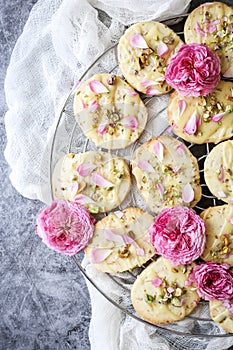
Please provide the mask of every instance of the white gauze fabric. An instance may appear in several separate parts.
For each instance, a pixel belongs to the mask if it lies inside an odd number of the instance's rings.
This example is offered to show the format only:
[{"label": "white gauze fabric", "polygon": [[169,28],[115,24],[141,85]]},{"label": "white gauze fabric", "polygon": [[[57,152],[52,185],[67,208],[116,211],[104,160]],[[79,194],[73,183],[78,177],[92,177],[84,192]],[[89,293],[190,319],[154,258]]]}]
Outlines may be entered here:
[{"label": "white gauze fabric", "polygon": [[[39,0],[32,10],[23,32],[17,42],[13,51],[5,82],[6,99],[9,109],[5,117],[5,122],[8,142],[5,152],[5,156],[12,170],[10,176],[13,185],[23,196],[33,199],[38,199],[45,203],[51,203],[49,173],[51,140],[57,121],[57,117],[67,95],[74,83],[94,60],[108,47],[117,41],[124,31],[125,27],[133,22],[154,19],[162,19],[182,13],[186,11],[190,0],[165,1],[155,0],[127,0],[100,0]],[[93,350],[138,350],[145,349],[149,350],[186,349],[187,339],[180,337],[176,338],[169,333],[164,336],[155,331],[154,327],[147,326],[127,316],[101,296],[93,287],[88,284],[90,292],[92,307],[92,317],[90,329],[90,342]],[[122,291],[109,281],[106,275],[97,271],[88,264],[87,269],[88,273],[108,295],[119,301]],[[226,339],[201,341],[197,339],[192,342],[196,346],[191,349],[225,349],[233,344],[233,340]],[[63,137],[67,138],[65,126],[63,132]],[[104,17],[104,23],[100,20]],[[109,62],[105,62],[107,68]],[[162,104],[166,104],[165,98]]]}]

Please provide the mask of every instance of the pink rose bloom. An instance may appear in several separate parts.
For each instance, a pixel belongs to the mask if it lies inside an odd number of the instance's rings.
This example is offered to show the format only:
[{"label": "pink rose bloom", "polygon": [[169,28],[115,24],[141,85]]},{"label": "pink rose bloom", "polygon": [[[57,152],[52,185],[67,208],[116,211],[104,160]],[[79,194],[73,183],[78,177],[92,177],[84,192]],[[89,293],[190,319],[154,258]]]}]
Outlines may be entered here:
[{"label": "pink rose bloom", "polygon": [[189,276],[190,282],[194,282],[196,285],[197,291],[200,296],[206,300],[221,300],[232,299],[233,303],[233,273],[230,269],[229,265],[224,263],[220,264],[212,262],[208,262],[196,266],[193,268]]},{"label": "pink rose bloom", "polygon": [[213,92],[220,79],[220,60],[217,54],[211,51],[208,47],[203,44],[190,44],[188,45],[182,45],[177,54],[172,57],[169,64],[166,69],[165,74],[166,82],[184,96],[205,96]]},{"label": "pink rose bloom", "polygon": [[95,221],[88,212],[87,209],[80,205],[63,201],[54,201],[51,205],[42,209],[38,215],[36,223],[36,232],[41,237],[43,242],[50,248],[58,252],[64,253],[68,255],[73,255],[84,249],[87,245],[89,240],[92,238],[94,231],[94,225]]},{"label": "pink rose bloom", "polygon": [[170,260],[173,265],[189,264],[200,256],[204,249],[206,240],[205,231],[205,223],[193,210],[186,207],[178,206],[174,207],[163,209],[159,215],[155,219],[153,224],[150,229],[151,241],[155,248],[157,253]]}]

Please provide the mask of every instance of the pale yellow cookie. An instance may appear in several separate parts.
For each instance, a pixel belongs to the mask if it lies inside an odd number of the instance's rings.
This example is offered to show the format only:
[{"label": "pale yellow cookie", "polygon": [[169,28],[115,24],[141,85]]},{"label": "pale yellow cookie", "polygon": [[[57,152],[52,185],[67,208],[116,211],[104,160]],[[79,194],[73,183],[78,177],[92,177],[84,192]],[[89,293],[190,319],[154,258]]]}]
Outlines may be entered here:
[{"label": "pale yellow cookie", "polygon": [[221,143],[214,147],[211,151],[207,156],[204,165],[204,176],[206,184],[212,194],[226,203],[233,204],[233,171],[232,167],[233,161],[233,140],[229,140]]},{"label": "pale yellow cookie", "polygon": [[132,159],[132,172],[136,179],[137,185],[139,190],[146,202],[148,206],[153,212],[158,213],[164,208],[179,205],[184,205],[192,208],[201,198],[201,191],[199,171],[197,160],[183,143],[174,138],[166,136],[160,136],[150,140],[139,147],[134,153]]},{"label": "pale yellow cookie", "polygon": [[139,96],[129,85],[116,75],[104,74],[96,74],[80,86],[75,93],[74,100],[74,113],[78,123],[86,137],[92,140],[97,147],[109,149],[121,149],[126,147],[133,143],[140,135],[146,126],[148,113],[146,108]]},{"label": "pale yellow cookie", "polygon": [[219,143],[220,141],[228,139],[233,136],[233,130],[232,126],[233,122],[233,82],[220,81],[214,92],[205,97],[186,97],[179,95],[177,91],[173,92],[169,98],[168,107],[168,114],[169,122],[173,127],[173,132],[185,140],[192,143],[201,144],[210,142]]},{"label": "pale yellow cookie", "polygon": [[179,36],[172,30],[162,23],[151,21],[149,22],[137,23],[128,28],[119,41],[118,50],[118,58],[121,71],[126,79],[135,89],[148,95],[161,95],[170,91],[171,87],[166,84],[164,76],[165,74],[165,69],[169,62],[172,55],[175,54],[183,43]]},{"label": "pale yellow cookie", "polygon": [[92,151],[78,154],[68,154],[59,159],[55,167],[53,174],[53,192],[58,199],[73,201],[84,205],[91,213],[105,212],[117,207],[125,198],[130,190],[131,182],[129,169],[127,163],[121,158],[106,152],[97,152]]},{"label": "pale yellow cookie", "polygon": [[214,261],[218,263],[226,263],[233,266],[233,205],[223,205],[221,206],[209,207],[200,214],[201,218],[205,221],[206,229],[206,243],[204,251],[201,258],[206,261]]},{"label": "pale yellow cookie", "polygon": [[210,301],[209,302],[209,306],[211,318],[212,318],[214,322],[218,324],[221,328],[230,333],[233,333],[233,315],[232,317],[228,308],[223,306],[223,302],[218,300],[212,300]]},{"label": "pale yellow cookie", "polygon": [[221,2],[208,3],[208,2],[200,6],[193,10],[187,19],[184,28],[185,41],[187,44],[192,43],[201,43],[205,44],[214,52],[218,55],[221,61],[221,71],[224,76],[229,77],[233,77],[233,8]]},{"label": "pale yellow cookie", "polygon": [[140,209],[131,207],[121,211],[113,212],[101,220],[96,223],[93,237],[85,250],[85,252],[91,263],[98,269],[104,272],[114,273],[126,271],[136,267],[139,267],[149,260],[155,253],[153,245],[150,242],[150,238],[149,229],[153,222],[153,217]]},{"label": "pale yellow cookie", "polygon": [[187,284],[189,274],[194,264],[186,266],[182,265],[174,266],[166,259],[160,256],[156,261],[151,263],[137,278],[132,287],[131,294],[132,303],[137,313],[145,320],[153,324],[165,324],[179,321],[189,314],[197,305],[200,299],[194,287],[186,285]]}]

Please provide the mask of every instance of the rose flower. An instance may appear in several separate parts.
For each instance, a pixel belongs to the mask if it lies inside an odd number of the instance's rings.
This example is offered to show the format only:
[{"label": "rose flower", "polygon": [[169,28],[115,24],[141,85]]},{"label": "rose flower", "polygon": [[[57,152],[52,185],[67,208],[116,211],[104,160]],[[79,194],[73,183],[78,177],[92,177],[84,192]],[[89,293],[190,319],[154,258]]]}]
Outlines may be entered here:
[{"label": "rose flower", "polygon": [[177,207],[165,208],[161,212],[155,219],[153,224],[150,229],[151,241],[155,248],[156,252],[171,261],[172,264],[176,265],[185,264],[189,264],[200,256],[204,249],[206,240],[205,231],[205,223],[193,210],[186,207],[178,206]]}]

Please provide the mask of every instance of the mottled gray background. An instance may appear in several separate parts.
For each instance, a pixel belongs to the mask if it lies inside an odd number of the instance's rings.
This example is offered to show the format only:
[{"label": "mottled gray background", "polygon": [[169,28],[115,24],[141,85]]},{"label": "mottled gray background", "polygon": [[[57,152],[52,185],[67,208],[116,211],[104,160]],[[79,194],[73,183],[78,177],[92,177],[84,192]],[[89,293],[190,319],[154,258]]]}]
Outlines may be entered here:
[{"label": "mottled gray background", "polygon": [[[2,154],[6,144],[6,139],[4,127],[4,115],[7,109],[4,97],[4,82],[5,74],[13,47],[22,30],[31,9],[36,0],[0,0],[0,124],[0,176],[0,230],[1,234],[0,245],[0,270],[1,276],[0,289],[1,293],[0,298],[0,350],[34,350],[41,349],[45,350],[70,349],[85,350],[90,349],[88,333],[91,311],[88,293],[84,279],[71,258],[55,253],[42,244],[40,240],[35,234],[35,219],[38,211],[43,205],[39,202],[25,199],[16,192],[9,182],[8,177],[10,170]],[[192,8],[203,2],[193,0]],[[224,1],[227,3],[233,5],[233,1]]]}]

